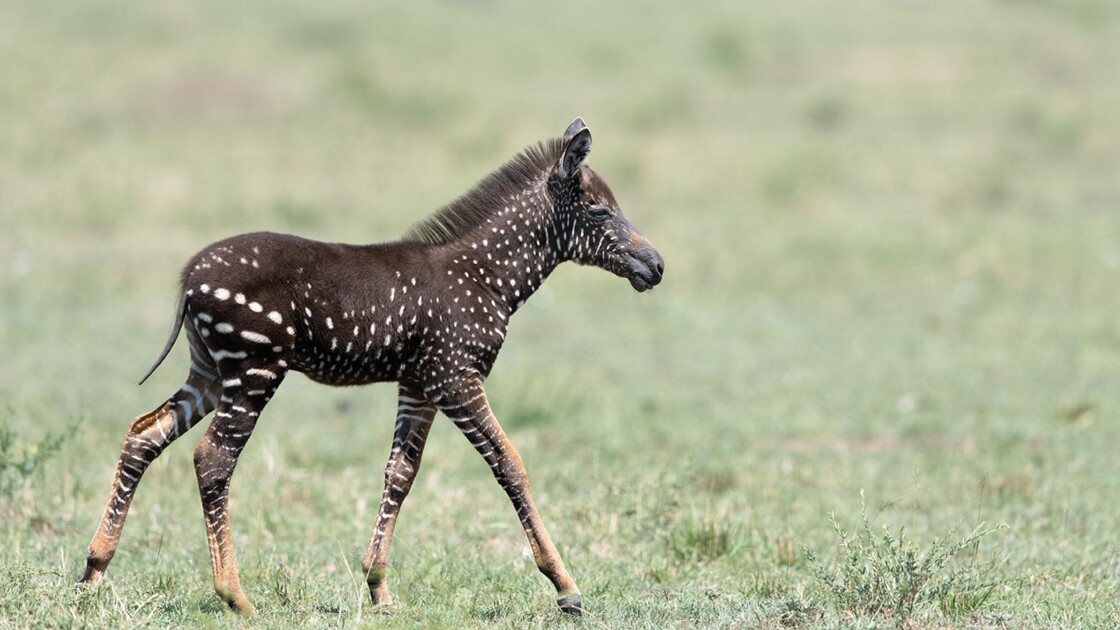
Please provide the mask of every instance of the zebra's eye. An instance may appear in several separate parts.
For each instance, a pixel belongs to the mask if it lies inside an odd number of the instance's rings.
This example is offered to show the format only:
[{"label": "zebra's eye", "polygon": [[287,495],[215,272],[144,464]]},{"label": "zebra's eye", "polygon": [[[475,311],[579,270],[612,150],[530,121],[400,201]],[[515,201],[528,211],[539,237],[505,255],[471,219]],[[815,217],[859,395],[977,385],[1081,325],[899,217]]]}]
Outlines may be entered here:
[{"label": "zebra's eye", "polygon": [[611,215],[610,209],[604,206],[593,206],[588,209],[588,213],[591,218],[596,221],[603,221],[609,218]]}]

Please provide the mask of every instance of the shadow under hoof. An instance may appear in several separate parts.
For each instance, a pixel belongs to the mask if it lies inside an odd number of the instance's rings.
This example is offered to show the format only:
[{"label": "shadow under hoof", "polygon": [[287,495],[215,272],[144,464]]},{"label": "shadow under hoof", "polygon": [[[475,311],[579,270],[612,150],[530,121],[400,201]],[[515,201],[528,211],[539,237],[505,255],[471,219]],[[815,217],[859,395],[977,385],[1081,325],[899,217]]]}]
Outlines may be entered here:
[{"label": "shadow under hoof", "polygon": [[578,617],[583,615],[581,596],[578,594],[557,599],[557,604],[563,612]]}]

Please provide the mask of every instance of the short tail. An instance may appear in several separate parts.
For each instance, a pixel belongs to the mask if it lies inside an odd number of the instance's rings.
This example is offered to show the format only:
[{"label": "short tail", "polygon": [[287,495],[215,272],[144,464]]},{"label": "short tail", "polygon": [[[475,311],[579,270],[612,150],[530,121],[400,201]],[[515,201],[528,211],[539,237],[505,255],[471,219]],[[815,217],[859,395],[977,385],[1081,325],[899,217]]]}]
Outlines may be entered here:
[{"label": "short tail", "polygon": [[153,365],[139,382],[140,386],[151,376],[167,357],[178,338],[179,332],[183,325],[186,312],[186,297],[185,292],[180,292],[180,297],[178,303],[174,323],[169,337],[159,357]]}]

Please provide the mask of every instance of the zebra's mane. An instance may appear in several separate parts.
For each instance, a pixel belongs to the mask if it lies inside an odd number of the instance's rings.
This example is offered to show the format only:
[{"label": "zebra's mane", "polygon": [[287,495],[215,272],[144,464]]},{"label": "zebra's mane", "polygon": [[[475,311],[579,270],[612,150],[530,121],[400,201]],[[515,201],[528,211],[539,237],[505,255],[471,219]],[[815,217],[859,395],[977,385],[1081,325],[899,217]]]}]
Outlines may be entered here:
[{"label": "zebra's mane", "polygon": [[404,241],[441,245],[455,241],[484,223],[504,207],[513,196],[522,193],[528,183],[542,175],[544,171],[557,163],[562,154],[563,144],[561,139],[553,138],[528,147],[504,165],[488,175],[462,196],[441,208],[427,218],[413,225],[403,236]]}]

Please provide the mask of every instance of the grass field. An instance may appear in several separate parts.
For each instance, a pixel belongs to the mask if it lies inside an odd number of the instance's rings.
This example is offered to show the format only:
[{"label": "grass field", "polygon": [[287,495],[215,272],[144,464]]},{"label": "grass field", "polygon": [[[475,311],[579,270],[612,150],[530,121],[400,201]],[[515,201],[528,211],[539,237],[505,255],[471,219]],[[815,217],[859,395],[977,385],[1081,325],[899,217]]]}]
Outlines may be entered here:
[{"label": "grass field", "polygon": [[[0,594],[0,624],[11,627],[416,627],[1117,627],[1120,623],[1120,60],[1120,4],[1102,1],[709,3],[676,6],[639,2],[50,3],[14,0],[0,8]],[[375,611],[359,572],[375,516],[393,424],[394,387],[337,390],[290,378],[260,422],[234,477],[231,508],[243,581],[261,616],[243,623],[214,596],[190,449],[199,435],[178,442],[147,472],[107,579],[96,591],[73,589],[101,513],[127,423],[177,390],[187,369],[184,343],[145,386],[135,386],[168,334],[180,265],[202,245],[236,232],[265,229],[336,241],[388,241],[536,139],[558,135],[576,114],[596,132],[591,164],[611,182],[623,208],[665,256],[666,281],[654,292],[637,296],[624,281],[597,270],[562,266],[518,316],[487,388],[496,412],[527,463],[539,509],[584,594],[585,620],[565,619],[535,568],[513,511],[486,466],[447,420],[436,422],[416,487],[402,511],[389,568],[397,605]],[[957,541],[979,524],[1007,525],[965,549],[945,566],[994,584],[987,596],[968,588],[900,615],[864,610],[832,592],[803,551],[832,567],[843,555],[830,515],[848,532],[860,528],[862,492],[872,531],[903,531],[918,552],[945,535]],[[878,545],[857,558],[879,568],[905,551]],[[34,452],[46,437],[66,433],[56,453]]]}]

